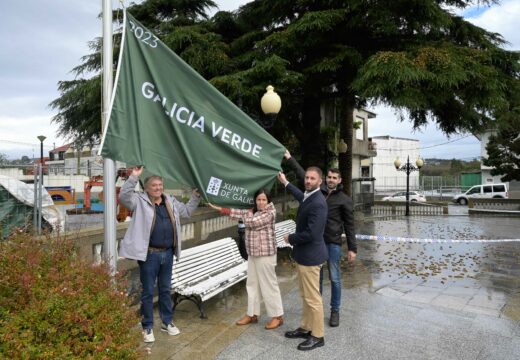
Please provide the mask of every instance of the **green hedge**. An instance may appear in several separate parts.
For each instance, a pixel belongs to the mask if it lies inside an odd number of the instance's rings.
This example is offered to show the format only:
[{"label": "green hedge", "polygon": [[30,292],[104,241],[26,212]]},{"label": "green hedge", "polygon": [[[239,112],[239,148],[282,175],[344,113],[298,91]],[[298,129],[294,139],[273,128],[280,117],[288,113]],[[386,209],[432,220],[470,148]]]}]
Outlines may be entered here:
[{"label": "green hedge", "polygon": [[127,295],[124,283],[118,275],[114,282],[104,265],[96,266],[78,259],[72,241],[65,238],[51,239],[36,239],[24,234],[20,234],[0,243],[0,358],[45,359],[134,359],[138,357],[140,333],[137,325],[139,321],[137,313],[130,308],[130,300]]}]

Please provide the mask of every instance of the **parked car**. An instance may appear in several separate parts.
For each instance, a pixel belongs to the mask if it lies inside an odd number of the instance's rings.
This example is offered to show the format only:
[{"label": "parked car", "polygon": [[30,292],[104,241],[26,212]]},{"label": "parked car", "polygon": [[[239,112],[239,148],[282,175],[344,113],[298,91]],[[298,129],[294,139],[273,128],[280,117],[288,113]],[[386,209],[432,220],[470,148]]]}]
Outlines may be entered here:
[{"label": "parked car", "polygon": [[452,201],[462,205],[466,205],[469,198],[508,198],[508,192],[506,184],[502,183],[498,183],[496,184],[477,185],[472,187],[468,190],[466,192],[457,194],[453,197]]},{"label": "parked car", "polygon": [[[406,191],[402,191],[404,192],[398,192],[394,194],[389,196],[383,197],[382,201],[406,201]],[[427,202],[426,197],[422,194],[416,191],[410,191],[409,194],[409,201],[412,202]]]}]

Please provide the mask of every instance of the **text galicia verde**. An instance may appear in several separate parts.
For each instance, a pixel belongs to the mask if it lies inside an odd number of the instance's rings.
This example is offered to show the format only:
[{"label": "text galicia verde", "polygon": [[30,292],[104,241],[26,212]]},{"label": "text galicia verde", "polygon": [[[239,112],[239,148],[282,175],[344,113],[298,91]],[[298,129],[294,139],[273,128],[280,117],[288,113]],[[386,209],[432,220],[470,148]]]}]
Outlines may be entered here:
[{"label": "text galicia verde", "polygon": [[[168,99],[157,92],[153,83],[148,82],[144,82],[141,87],[143,96],[147,99],[161,104],[165,111],[166,115],[180,123],[199,131],[204,134],[205,132],[205,120],[204,116],[200,116],[190,109],[175,102],[170,102]],[[211,124],[211,136],[242,152],[250,154],[259,159],[262,147],[224,127],[219,125],[212,121]]]}]

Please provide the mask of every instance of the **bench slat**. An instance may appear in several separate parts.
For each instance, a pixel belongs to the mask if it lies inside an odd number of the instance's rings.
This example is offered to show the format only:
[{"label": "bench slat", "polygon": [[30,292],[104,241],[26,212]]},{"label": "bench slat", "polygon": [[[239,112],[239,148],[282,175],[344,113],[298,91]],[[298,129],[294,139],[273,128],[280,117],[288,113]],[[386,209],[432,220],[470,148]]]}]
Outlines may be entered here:
[{"label": "bench slat", "polygon": [[247,263],[243,261],[243,263],[226,271],[206,279],[191,286],[180,288],[179,293],[186,296],[195,294],[200,296],[203,302],[208,299],[243,279],[247,276]]},{"label": "bench slat", "polygon": [[292,220],[287,220],[275,224],[275,235],[278,249],[279,248],[291,247],[293,246],[289,244],[284,241],[284,235],[294,233],[296,229],[296,225],[294,221]]},{"label": "bench slat", "polygon": [[[172,290],[182,298],[174,297],[175,301],[174,308],[184,297],[192,299],[197,296],[197,304],[202,318],[206,317],[201,303],[239,282],[247,277],[247,262],[241,256],[236,241],[229,237],[183,250],[180,261],[174,262],[172,273]],[[294,233],[296,228],[294,220],[287,220],[275,224],[275,235],[278,248],[292,247],[283,240],[283,235]]]},{"label": "bench slat", "polygon": [[220,241],[220,248],[213,246],[205,247],[206,253],[199,251],[190,251],[193,253],[185,257],[183,253],[179,262],[174,265],[172,277],[172,282],[175,287],[180,287],[185,286],[191,282],[197,282],[203,280],[212,274],[219,273],[225,271],[229,268],[244,262],[239,253],[238,249],[234,240],[229,238],[224,242]]},{"label": "bench slat", "polygon": [[172,282],[178,287],[188,285],[193,282],[197,282],[202,280],[213,274],[217,274],[235,266],[243,262],[239,261],[236,261],[232,263],[228,262],[209,267],[205,267],[188,270],[181,274],[177,273],[172,276]]},{"label": "bench slat", "polygon": [[247,262],[241,257],[234,239],[230,238],[226,238],[188,249],[182,251],[181,258],[179,262],[174,263],[172,275],[172,290],[179,294],[187,296],[192,295],[198,295],[202,302],[206,300],[247,277]]}]

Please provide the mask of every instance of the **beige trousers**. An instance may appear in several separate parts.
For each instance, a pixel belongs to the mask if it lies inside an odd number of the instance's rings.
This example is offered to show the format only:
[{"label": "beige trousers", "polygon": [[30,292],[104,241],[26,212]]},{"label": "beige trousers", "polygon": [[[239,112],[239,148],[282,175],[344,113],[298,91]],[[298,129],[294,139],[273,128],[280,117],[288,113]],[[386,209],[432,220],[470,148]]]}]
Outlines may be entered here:
[{"label": "beige trousers", "polygon": [[283,307],[275,269],[277,262],[277,254],[270,256],[249,256],[248,261],[248,273],[246,286],[248,297],[248,305],[247,316],[260,315],[261,298],[263,298],[267,314],[271,317],[275,317],[283,315]]},{"label": "beige trousers", "polygon": [[324,314],[323,310],[322,297],[319,290],[319,279],[321,266],[306,266],[297,264],[297,268],[299,277],[299,283],[300,293],[303,301],[302,318],[300,327],[311,332],[312,335],[316,337],[324,337]]}]

